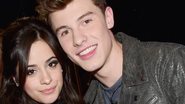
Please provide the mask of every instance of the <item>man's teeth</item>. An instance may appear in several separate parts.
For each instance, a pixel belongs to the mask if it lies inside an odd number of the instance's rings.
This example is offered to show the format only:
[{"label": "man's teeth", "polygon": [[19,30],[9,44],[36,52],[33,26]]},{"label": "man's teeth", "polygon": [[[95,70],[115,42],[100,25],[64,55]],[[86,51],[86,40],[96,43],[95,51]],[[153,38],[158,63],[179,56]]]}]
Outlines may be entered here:
[{"label": "man's teeth", "polygon": [[93,46],[92,46],[86,49],[79,54],[80,55],[84,55],[90,52],[96,48],[96,45],[95,45]]}]

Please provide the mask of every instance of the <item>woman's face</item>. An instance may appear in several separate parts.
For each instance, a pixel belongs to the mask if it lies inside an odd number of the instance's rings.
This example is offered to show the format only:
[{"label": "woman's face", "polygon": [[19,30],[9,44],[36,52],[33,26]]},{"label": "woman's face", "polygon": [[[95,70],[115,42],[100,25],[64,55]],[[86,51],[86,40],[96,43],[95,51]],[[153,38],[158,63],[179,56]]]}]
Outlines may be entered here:
[{"label": "woman's face", "polygon": [[27,73],[26,79],[24,87],[25,92],[33,99],[38,102],[46,104],[53,103],[58,97],[61,91],[63,84],[63,79],[62,70],[61,66],[53,52],[50,48],[44,41],[40,40],[35,42],[34,42],[31,47],[30,51],[28,64]]}]

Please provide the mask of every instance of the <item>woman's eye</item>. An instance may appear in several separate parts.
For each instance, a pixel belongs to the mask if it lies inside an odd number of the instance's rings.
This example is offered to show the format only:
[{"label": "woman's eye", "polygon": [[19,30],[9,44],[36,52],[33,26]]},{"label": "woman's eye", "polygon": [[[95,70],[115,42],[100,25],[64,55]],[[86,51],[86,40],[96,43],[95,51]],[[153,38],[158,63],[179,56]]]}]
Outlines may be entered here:
[{"label": "woman's eye", "polygon": [[36,70],[32,69],[28,69],[27,71],[27,75],[31,75],[35,73]]},{"label": "woman's eye", "polygon": [[53,68],[56,67],[59,62],[57,61],[59,60],[54,60],[48,64],[48,66]]}]

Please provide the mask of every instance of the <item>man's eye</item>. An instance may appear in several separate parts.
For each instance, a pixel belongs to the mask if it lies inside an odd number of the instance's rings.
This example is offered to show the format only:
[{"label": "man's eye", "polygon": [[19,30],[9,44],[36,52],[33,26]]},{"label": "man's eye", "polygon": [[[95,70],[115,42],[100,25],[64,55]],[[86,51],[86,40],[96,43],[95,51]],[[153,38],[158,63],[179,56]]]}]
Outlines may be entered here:
[{"label": "man's eye", "polygon": [[56,67],[59,62],[57,61],[59,60],[54,60],[47,65],[52,68]]},{"label": "man's eye", "polygon": [[70,31],[66,30],[62,32],[61,35],[62,36],[64,36],[68,34],[69,32]]},{"label": "man's eye", "polygon": [[88,19],[84,21],[84,24],[87,24],[91,22],[92,20],[93,19]]}]

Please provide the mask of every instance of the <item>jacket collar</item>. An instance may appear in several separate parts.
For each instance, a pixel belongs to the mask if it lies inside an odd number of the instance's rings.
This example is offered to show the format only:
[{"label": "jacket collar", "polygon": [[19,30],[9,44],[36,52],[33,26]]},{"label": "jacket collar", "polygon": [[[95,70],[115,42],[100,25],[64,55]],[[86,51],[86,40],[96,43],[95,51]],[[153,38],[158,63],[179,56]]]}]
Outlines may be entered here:
[{"label": "jacket collar", "polygon": [[141,84],[146,82],[148,79],[145,71],[143,62],[145,61],[142,57],[142,50],[140,46],[140,41],[137,39],[129,36],[123,33],[117,33],[116,36],[115,36],[118,41],[122,43],[123,47],[123,72],[122,77],[123,75],[123,81],[126,86],[129,87]]}]

